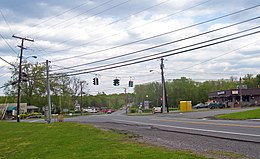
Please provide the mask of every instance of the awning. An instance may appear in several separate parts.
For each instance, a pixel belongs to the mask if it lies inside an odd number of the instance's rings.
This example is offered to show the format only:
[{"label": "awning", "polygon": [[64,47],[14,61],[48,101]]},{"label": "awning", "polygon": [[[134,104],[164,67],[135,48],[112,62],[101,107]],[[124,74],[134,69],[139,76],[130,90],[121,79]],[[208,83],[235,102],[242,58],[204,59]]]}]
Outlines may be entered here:
[{"label": "awning", "polygon": [[17,110],[17,107],[15,106],[8,106],[7,109],[7,111],[10,111]]}]

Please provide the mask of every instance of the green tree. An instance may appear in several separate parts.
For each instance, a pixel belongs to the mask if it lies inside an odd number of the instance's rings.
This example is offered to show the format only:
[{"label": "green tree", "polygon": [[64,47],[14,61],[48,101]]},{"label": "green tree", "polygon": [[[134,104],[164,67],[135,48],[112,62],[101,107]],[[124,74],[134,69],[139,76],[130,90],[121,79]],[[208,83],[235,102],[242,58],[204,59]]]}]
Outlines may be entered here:
[{"label": "green tree", "polygon": [[253,74],[248,74],[243,77],[243,82],[242,82],[245,86],[246,84],[248,88],[255,88],[257,85],[256,78],[253,77]]}]

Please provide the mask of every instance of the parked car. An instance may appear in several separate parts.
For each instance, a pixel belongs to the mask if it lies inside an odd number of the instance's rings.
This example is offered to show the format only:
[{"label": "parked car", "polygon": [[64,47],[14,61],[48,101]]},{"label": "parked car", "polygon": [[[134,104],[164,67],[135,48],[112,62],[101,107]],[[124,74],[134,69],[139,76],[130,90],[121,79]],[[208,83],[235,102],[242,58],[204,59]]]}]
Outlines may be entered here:
[{"label": "parked car", "polygon": [[219,108],[225,108],[225,104],[219,103],[210,103],[208,106],[208,108],[212,109]]},{"label": "parked car", "polygon": [[194,104],[193,109],[207,108],[208,108],[208,105],[206,105],[202,103],[199,103],[195,105]]},{"label": "parked car", "polygon": [[153,110],[154,113],[162,113],[162,107],[154,107]]},{"label": "parked car", "polygon": [[103,109],[102,112],[107,114],[111,114],[113,112],[112,109]]}]

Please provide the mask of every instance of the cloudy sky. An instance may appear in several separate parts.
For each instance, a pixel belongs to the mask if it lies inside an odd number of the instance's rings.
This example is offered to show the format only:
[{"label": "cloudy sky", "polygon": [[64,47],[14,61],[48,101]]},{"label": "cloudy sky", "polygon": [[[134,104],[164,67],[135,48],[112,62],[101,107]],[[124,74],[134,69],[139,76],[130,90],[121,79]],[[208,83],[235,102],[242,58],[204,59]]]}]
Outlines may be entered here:
[{"label": "cloudy sky", "polygon": [[[40,0],[36,1],[30,0],[1,0],[0,9],[0,57],[11,63],[16,63],[20,50],[16,45],[20,45],[21,41],[12,37],[12,35],[34,39],[34,42],[25,41],[25,45],[28,49],[24,51],[24,57],[36,55],[37,59],[27,58],[31,63],[51,61],[51,73],[63,72],[77,77],[88,82],[89,93],[94,95],[98,92],[113,93],[122,93],[126,87],[128,92],[132,92],[134,88],[128,88],[128,82],[131,78],[136,85],[160,80],[160,58],[164,57],[165,79],[176,79],[184,76],[197,81],[224,79],[228,79],[232,76],[239,78],[249,73],[254,75],[259,74],[260,64],[260,49],[259,26],[260,4],[258,0],[144,0],[79,0],[75,1],[67,0]],[[0,59],[0,87],[10,78],[9,64]],[[94,87],[92,83],[95,76],[99,78],[100,85]],[[113,86],[113,81],[116,77],[120,79],[120,87]]]}]

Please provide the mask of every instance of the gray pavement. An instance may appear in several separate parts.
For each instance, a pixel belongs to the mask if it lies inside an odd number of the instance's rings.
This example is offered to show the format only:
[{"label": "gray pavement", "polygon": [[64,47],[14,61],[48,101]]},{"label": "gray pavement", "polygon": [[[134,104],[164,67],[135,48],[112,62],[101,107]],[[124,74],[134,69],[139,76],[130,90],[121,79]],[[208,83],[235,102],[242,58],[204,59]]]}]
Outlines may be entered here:
[{"label": "gray pavement", "polygon": [[[64,122],[75,122],[94,125],[103,129],[107,129],[122,133],[129,133],[134,134],[135,138],[134,139],[139,141],[165,147],[168,149],[174,149],[189,150],[195,153],[209,157],[222,158],[260,158],[260,121],[242,120],[244,121],[236,120],[215,120],[211,117],[215,115],[257,109],[255,108],[248,108],[246,109],[229,109],[207,110],[202,110],[191,112],[182,113],[178,112],[174,112],[167,114],[156,114],[148,116],[125,116],[125,110],[121,110],[111,114],[95,115],[81,116],[70,118],[66,118]],[[27,122],[44,122],[43,119],[28,120]]]},{"label": "gray pavement", "polygon": [[256,108],[250,108],[246,109],[232,109],[206,110],[195,112],[182,113],[178,112],[167,114],[157,114],[149,116],[125,116],[125,111],[123,110],[111,114],[103,115],[84,116],[75,118],[69,118],[64,121],[92,124],[103,129],[108,129],[122,133],[132,133],[138,136],[136,140],[162,146],[172,149],[183,149],[190,150],[196,153],[210,157],[223,158],[259,158],[260,154],[260,122],[254,121],[213,120],[209,117],[220,114],[250,110]]}]

